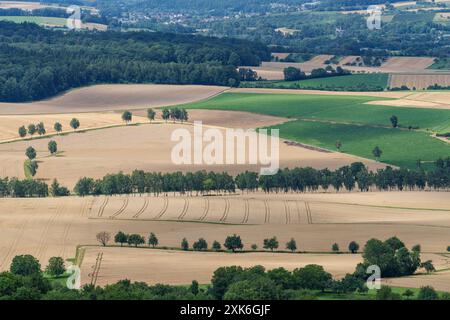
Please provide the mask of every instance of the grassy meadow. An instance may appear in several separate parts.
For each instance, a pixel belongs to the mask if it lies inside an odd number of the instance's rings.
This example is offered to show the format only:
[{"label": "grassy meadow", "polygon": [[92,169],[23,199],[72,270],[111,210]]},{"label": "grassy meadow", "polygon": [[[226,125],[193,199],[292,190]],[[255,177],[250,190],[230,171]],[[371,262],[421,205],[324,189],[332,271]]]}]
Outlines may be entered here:
[{"label": "grassy meadow", "polygon": [[[279,128],[281,137],[299,142],[334,150],[337,139],[342,142],[342,152],[373,159],[372,151],[375,146],[379,146],[383,152],[381,161],[402,167],[415,168],[418,160],[425,161],[433,161],[441,157],[450,157],[450,145],[430,136],[435,132],[450,132],[450,110],[443,110],[367,105],[366,102],[381,99],[371,97],[355,96],[272,94],[225,93],[209,100],[183,106],[192,109],[215,109],[243,111],[286,117],[293,120],[272,128]],[[400,128],[391,128],[390,118],[394,115],[398,116]],[[416,128],[409,131],[409,126]]]},{"label": "grassy meadow", "polygon": [[262,87],[269,88],[292,89],[312,89],[319,90],[342,91],[383,91],[388,85],[388,74],[378,73],[374,73],[370,74],[356,74],[323,78],[309,79],[297,81],[268,81],[242,82],[241,87]]}]

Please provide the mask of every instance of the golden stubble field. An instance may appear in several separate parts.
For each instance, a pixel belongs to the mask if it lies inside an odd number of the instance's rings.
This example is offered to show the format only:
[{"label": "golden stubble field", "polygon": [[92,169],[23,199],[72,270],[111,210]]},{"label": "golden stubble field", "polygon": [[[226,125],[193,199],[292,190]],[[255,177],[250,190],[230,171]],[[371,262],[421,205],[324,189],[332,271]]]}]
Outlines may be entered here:
[{"label": "golden stubble field", "polygon": [[[34,199],[0,199],[0,265],[1,270],[7,269],[11,260],[15,255],[28,253],[36,256],[44,266],[51,256],[74,257],[76,246],[81,245],[87,246],[82,268],[84,276],[92,269],[99,253],[103,250],[102,261],[98,274],[99,284],[110,283],[124,277],[153,283],[162,281],[177,284],[187,282],[195,278],[201,282],[209,280],[212,271],[220,265],[241,264],[245,266],[261,264],[269,268],[284,266],[290,269],[311,263],[321,263],[337,277],[351,271],[361,257],[357,255],[330,255],[331,245],[336,242],[345,251],[349,242],[354,240],[362,245],[372,237],[383,239],[396,235],[410,247],[420,242],[425,253],[443,253],[448,244],[448,234],[450,226],[450,199],[446,192],[394,192],[386,193],[374,193],[262,194],[262,193],[211,197],[149,196],[78,197]],[[113,235],[120,230],[129,233],[138,233],[147,237],[151,231],[158,235],[160,246],[178,247],[185,236],[191,244],[202,236],[210,244],[215,240],[223,242],[228,234],[240,234],[247,250],[254,242],[260,249],[264,238],[278,236],[281,249],[290,238],[295,238],[300,251],[311,253],[298,255],[257,253],[235,255],[224,253],[217,254],[189,253],[174,251],[156,251],[144,249],[97,248],[96,234],[101,231],[108,231]],[[157,264],[163,273],[148,272],[148,264]],[[175,261],[185,261],[188,273],[183,272]]]}]

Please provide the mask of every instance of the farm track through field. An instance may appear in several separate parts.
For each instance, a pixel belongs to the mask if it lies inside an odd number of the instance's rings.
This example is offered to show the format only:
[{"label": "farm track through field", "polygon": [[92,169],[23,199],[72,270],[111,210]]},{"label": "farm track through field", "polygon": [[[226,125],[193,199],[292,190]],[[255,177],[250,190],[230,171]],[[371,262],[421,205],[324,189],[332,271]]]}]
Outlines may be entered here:
[{"label": "farm track through field", "polygon": [[264,200],[265,210],[265,218],[264,223],[266,223],[266,224],[270,222],[270,208],[268,202],[268,200]]},{"label": "farm track through field", "polygon": [[[29,218],[25,218],[21,220],[20,228],[18,234],[14,239],[12,244],[9,247],[6,254],[2,260],[0,262],[0,269],[2,269],[5,263],[8,259],[14,255],[19,243],[23,236],[25,230],[30,220]],[[34,200],[31,207],[34,208],[37,202],[38,201]]]},{"label": "farm track through field", "polygon": [[126,198],[125,199],[121,208],[111,216],[110,215],[110,219],[114,219],[125,211],[127,207],[129,202],[129,198],[128,197]]},{"label": "farm track through field", "polygon": [[308,224],[313,224],[312,217],[312,215],[309,203],[305,201],[305,207],[307,215],[307,220]]},{"label": "farm track through field", "polygon": [[224,199],[225,201],[225,205],[224,212],[222,216],[219,221],[222,222],[226,222],[226,220],[228,217],[230,206],[230,200],[228,199]]},{"label": "farm track through field", "polygon": [[97,282],[103,256],[103,252],[99,252],[101,253],[98,253],[95,264],[92,268],[93,268],[93,271],[88,275],[91,279],[91,285],[95,286]]},{"label": "farm track through field", "polygon": [[184,200],[185,202],[181,213],[178,217],[178,220],[183,220],[188,211],[189,207],[189,202],[188,198],[185,198]]},{"label": "farm track through field", "polygon": [[242,224],[244,224],[248,223],[249,217],[249,201],[248,199],[244,199],[244,207],[245,205],[244,213],[244,217],[242,221]]},{"label": "farm track through field", "polygon": [[301,213],[299,203],[299,201],[295,201],[297,210],[297,216],[298,222],[300,225],[301,221]]},{"label": "farm track through field", "polygon": [[[65,224],[62,237],[61,244],[61,252],[59,256],[64,257],[66,257],[66,251],[69,233],[73,223],[75,216],[71,216],[71,217],[70,221]],[[80,210],[80,216],[83,217],[89,217],[90,212],[92,209],[95,198],[91,199],[93,200],[87,200],[82,203]]]},{"label": "farm track through field", "polygon": [[202,215],[198,220],[199,221],[204,221],[206,218],[209,212],[210,205],[209,200],[210,199],[205,198],[204,201],[205,199],[205,207],[204,211]]},{"label": "farm track through field", "polygon": [[109,198],[107,197],[105,197],[104,201],[100,207],[98,213],[98,217],[102,217],[105,209],[109,201]]},{"label": "farm track through field", "polygon": [[134,216],[133,214],[133,218],[137,219],[140,216],[147,210],[149,204],[149,200],[147,197],[144,202],[143,206]]},{"label": "farm track through field", "polygon": [[155,216],[155,220],[160,220],[166,212],[168,208],[169,202],[168,198],[166,197],[164,197],[164,203],[163,207],[156,217]]},{"label": "farm track through field", "polygon": [[290,219],[291,221],[290,214],[290,209],[289,202],[286,200],[284,200],[285,214],[285,220],[286,224],[290,224]]},{"label": "farm track through field", "polygon": [[67,208],[65,204],[66,204],[65,200],[60,200],[60,204],[57,205],[55,213],[50,217],[43,229],[39,240],[38,243],[37,251],[36,256],[37,259],[43,261],[46,251],[47,253],[48,243],[49,233],[50,229],[55,222],[59,218],[63,215]]}]

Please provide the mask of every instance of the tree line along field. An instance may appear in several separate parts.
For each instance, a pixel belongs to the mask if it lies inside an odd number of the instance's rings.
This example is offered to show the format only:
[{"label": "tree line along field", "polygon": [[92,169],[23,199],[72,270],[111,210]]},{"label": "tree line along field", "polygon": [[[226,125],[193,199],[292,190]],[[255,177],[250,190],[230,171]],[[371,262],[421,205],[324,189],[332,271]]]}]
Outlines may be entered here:
[{"label": "tree line along field", "polygon": [[[376,145],[383,151],[381,161],[396,165],[411,168],[416,168],[418,160],[425,161],[432,161],[441,157],[447,157],[450,153],[450,144],[438,140],[430,136],[433,132],[441,133],[450,132],[450,110],[410,108],[402,108],[386,106],[371,106],[364,104],[375,99],[371,97],[354,96],[272,94],[225,93],[206,101],[184,105],[188,108],[199,109],[221,109],[243,111],[266,114],[289,118],[293,120],[271,128],[279,128],[281,137],[334,150],[337,139],[342,142],[342,151],[348,153],[368,158],[373,159],[372,151]],[[390,119],[394,114],[399,120],[399,128],[392,128]],[[390,100],[386,98],[380,100]]]},{"label": "tree line along field", "polygon": [[241,83],[240,87],[260,87],[267,88],[290,89],[308,89],[319,90],[342,91],[382,91],[387,88],[388,84],[389,75],[384,73],[373,73],[369,74],[354,74],[350,75],[311,79],[296,81],[269,81],[247,82]]}]

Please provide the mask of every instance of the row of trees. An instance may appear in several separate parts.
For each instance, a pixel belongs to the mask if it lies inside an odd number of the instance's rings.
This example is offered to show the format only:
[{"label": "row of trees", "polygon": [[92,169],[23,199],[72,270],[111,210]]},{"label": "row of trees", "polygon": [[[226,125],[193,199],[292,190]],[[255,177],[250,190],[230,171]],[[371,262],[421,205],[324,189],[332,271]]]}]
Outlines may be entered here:
[{"label": "row of trees", "polygon": [[337,76],[350,75],[351,73],[350,71],[346,70],[339,66],[335,70],[330,64],[324,68],[318,68],[312,70],[310,75],[306,75],[306,73],[302,71],[298,68],[292,67],[288,67],[283,70],[284,76],[285,81],[296,81],[300,80],[309,79],[329,77]]},{"label": "row of trees", "polygon": [[[27,127],[23,126],[19,127],[18,132],[19,136],[22,138],[26,137],[28,133],[32,138],[36,133],[41,136],[46,134],[46,131],[45,126],[43,122],[39,122],[37,125],[33,124],[28,125]],[[70,126],[73,130],[77,130],[80,126],[80,122],[78,119],[74,118],[70,120]],[[55,122],[54,126],[54,130],[58,133],[62,132],[63,128],[62,124],[59,122]]]},{"label": "row of trees", "polygon": [[136,170],[131,174],[120,173],[107,175],[101,179],[81,178],[77,183],[74,190],[79,196],[94,195],[106,195],[140,193],[166,194],[170,192],[193,195],[208,194],[212,192],[221,193],[233,193],[238,189],[244,192],[253,192],[261,190],[267,193],[294,192],[314,192],[320,189],[326,191],[330,189],[337,191],[344,189],[350,191],[358,189],[362,192],[373,190],[387,191],[398,190],[423,190],[427,188],[435,190],[448,190],[450,186],[450,157],[449,159],[436,161],[434,170],[430,171],[386,168],[372,172],[362,163],[358,162],[340,168],[334,171],[327,169],[318,170],[310,167],[279,170],[275,175],[264,175],[260,176],[255,172],[246,171],[234,177],[225,172],[220,173],[201,171],[184,173],[180,172],[170,173],[155,173]]},{"label": "row of trees", "polygon": [[[183,108],[173,107],[175,108],[164,108],[161,113],[161,118],[167,122],[168,120],[179,121],[183,122],[188,120],[189,116],[187,110]],[[128,110],[123,112],[121,117],[123,121],[127,123],[127,124],[132,121],[133,114],[129,111]],[[156,116],[156,112],[151,108],[147,109],[147,117],[149,121],[154,121]]]}]

